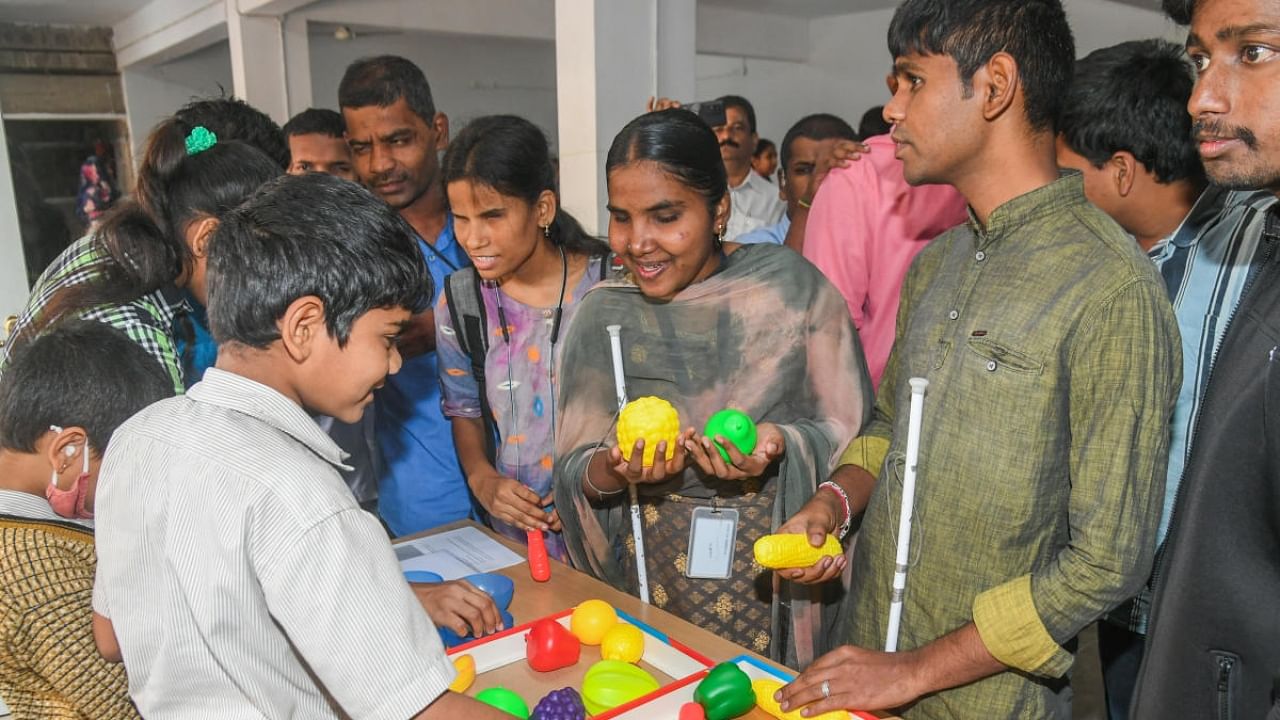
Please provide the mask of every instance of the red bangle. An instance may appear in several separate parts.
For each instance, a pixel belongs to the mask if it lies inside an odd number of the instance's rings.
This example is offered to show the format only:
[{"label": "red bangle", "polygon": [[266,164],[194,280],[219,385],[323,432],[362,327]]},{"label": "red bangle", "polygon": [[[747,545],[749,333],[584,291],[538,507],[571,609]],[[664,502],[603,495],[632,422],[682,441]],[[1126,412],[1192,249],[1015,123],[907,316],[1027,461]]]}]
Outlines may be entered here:
[{"label": "red bangle", "polygon": [[826,481],[818,485],[818,490],[826,489],[834,493],[840,499],[844,513],[843,521],[836,532],[838,539],[843,540],[850,530],[852,517],[851,506],[849,498],[844,489],[834,482],[830,481]]}]

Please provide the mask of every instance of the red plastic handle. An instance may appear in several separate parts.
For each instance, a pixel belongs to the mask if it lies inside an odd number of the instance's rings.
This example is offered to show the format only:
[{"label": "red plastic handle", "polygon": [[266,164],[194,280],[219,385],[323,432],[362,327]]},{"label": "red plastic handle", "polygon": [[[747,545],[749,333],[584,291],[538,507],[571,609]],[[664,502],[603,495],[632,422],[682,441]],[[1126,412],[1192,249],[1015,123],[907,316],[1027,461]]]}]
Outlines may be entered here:
[{"label": "red plastic handle", "polygon": [[532,579],[538,582],[545,582],[549,580],[551,571],[544,538],[542,532],[538,530],[527,530],[528,544],[528,560]]}]

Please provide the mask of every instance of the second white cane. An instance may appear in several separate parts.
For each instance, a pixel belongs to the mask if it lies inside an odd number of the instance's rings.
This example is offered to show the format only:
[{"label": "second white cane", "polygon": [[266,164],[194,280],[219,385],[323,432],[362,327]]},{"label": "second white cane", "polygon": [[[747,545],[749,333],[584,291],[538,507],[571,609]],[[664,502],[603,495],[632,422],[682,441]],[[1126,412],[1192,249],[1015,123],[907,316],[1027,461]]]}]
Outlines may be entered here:
[{"label": "second white cane", "polygon": [[929,383],[926,378],[914,377],[909,380],[911,392],[907,442],[902,494],[897,537],[897,547],[890,610],[885,648],[885,652],[896,652],[899,638],[908,567],[916,480],[925,393]]},{"label": "second white cane", "polygon": [[[642,602],[649,603],[650,599],[647,576],[640,506],[636,485],[628,484],[632,531],[635,550],[639,596]],[[610,340],[612,362],[619,413],[627,402],[627,398],[620,333],[621,325],[613,324],[606,327]]]}]

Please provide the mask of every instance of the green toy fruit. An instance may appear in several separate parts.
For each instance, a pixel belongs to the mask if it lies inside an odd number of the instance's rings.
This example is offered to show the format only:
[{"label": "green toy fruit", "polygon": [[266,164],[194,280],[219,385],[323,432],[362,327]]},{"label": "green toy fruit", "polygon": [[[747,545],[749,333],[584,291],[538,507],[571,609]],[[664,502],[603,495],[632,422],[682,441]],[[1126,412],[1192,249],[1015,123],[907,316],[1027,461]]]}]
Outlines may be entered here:
[{"label": "green toy fruit", "polygon": [[632,664],[616,660],[601,660],[593,665],[587,672],[582,683],[582,695],[585,706],[589,714],[594,716],[634,700],[658,689],[660,684],[654,677],[642,669]]},{"label": "green toy fruit", "polygon": [[476,694],[475,699],[523,720],[528,720],[530,712],[526,702],[516,692],[500,687],[491,687]]},{"label": "green toy fruit", "polygon": [[750,454],[757,446],[757,427],[749,415],[737,409],[728,408],[717,412],[710,417],[704,426],[703,435],[713,440],[720,455],[726,463],[730,462],[729,454],[722,445],[713,439],[718,435],[733,443],[742,454]]},{"label": "green toy fruit", "polygon": [[713,667],[695,688],[694,697],[695,701],[702,706],[706,713],[707,720],[729,720],[744,714],[755,707],[756,701],[751,679],[744,671],[732,662],[723,662]]}]

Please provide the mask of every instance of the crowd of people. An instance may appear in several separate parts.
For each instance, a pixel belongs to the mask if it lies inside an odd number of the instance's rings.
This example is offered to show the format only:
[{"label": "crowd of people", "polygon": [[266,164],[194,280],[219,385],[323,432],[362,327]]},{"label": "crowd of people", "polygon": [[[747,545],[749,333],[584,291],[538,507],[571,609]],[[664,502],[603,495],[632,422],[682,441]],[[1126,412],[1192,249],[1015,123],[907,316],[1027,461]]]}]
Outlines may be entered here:
[{"label": "crowd of people", "polygon": [[[389,540],[470,518],[518,541],[540,532],[551,555],[659,607],[800,672],[777,696],[784,710],[886,709],[908,717],[1070,717],[1077,635],[1096,622],[1109,717],[1280,718],[1280,442],[1275,361],[1280,342],[1280,117],[1269,110],[1280,92],[1280,8],[1261,0],[1163,0],[1167,14],[1188,29],[1186,48],[1161,40],[1130,40],[1079,58],[1061,0],[905,0],[888,28],[890,100],[853,126],[828,112],[800,117],[777,145],[759,140],[751,102],[725,95],[715,117],[661,97],[618,132],[606,156],[608,238],[594,238],[561,206],[556,166],[542,130],[513,114],[475,118],[453,135],[421,69],[399,56],[363,58],[346,68],[334,110],[308,109],[283,126],[235,98],[194,100],[149,135],[134,187],[42,273],[4,350],[0,402],[0,693],[17,717],[503,717],[500,712],[447,689],[454,677],[435,626],[483,636],[503,628],[492,599],[465,581],[409,585]],[[618,381],[608,328],[619,325],[626,394],[665,398],[683,425],[674,439],[617,447]],[[750,543],[768,533],[803,533],[815,548],[835,534],[845,554],[770,572],[753,562]],[[736,518],[736,548],[726,556],[691,557],[700,510]],[[723,407],[742,410],[757,423],[757,447],[747,452],[699,427]],[[928,380],[915,466],[907,467],[912,379]],[[900,538],[899,515],[909,501],[914,521]]]}]

